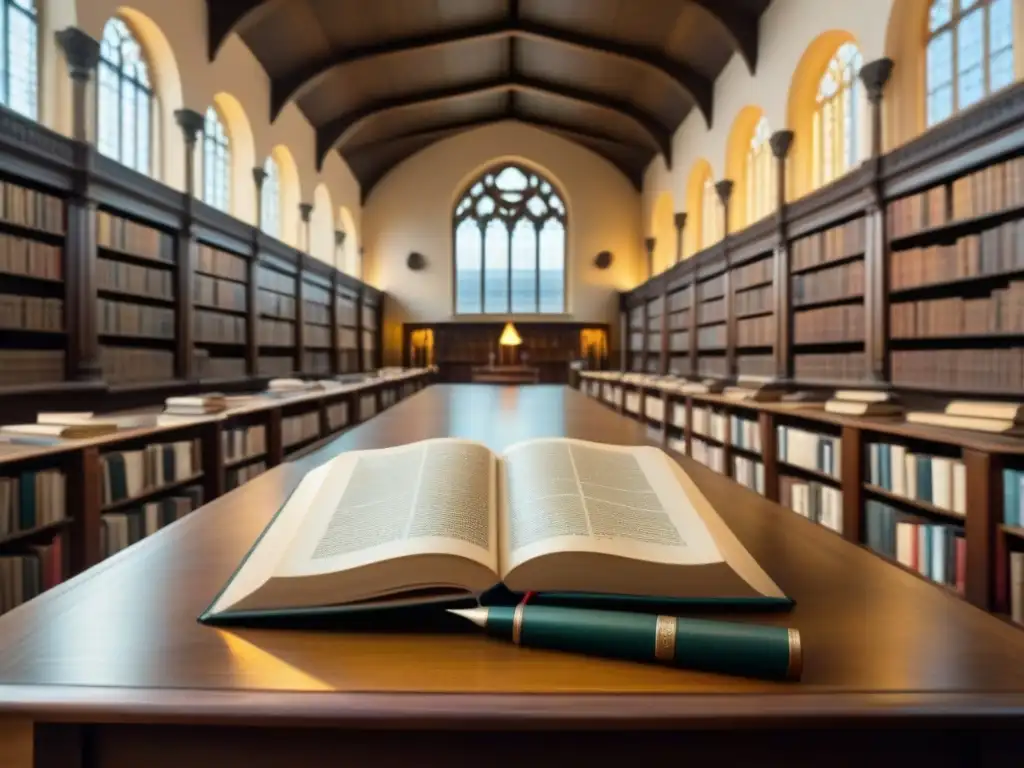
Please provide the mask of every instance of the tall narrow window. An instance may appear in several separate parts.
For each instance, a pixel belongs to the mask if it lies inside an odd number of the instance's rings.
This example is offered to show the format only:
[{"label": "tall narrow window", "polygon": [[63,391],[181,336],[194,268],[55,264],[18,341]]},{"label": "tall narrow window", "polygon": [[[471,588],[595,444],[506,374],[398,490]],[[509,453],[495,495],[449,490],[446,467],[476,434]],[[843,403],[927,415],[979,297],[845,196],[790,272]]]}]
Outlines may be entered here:
[{"label": "tall narrow window", "polygon": [[231,154],[229,137],[216,109],[212,106],[206,110],[203,143],[203,198],[206,203],[225,212],[229,210],[230,196]]},{"label": "tall narrow window", "polygon": [[747,154],[745,171],[746,193],[746,223],[750,224],[765,217],[774,209],[776,197],[776,182],[775,165],[769,142],[771,132],[766,118],[762,116],[755,127]]},{"label": "tall narrow window", "polygon": [[34,0],[0,0],[2,7],[0,11],[0,81],[0,103],[30,119],[38,120],[38,17]]},{"label": "tall narrow window", "polygon": [[701,249],[708,248],[721,240],[723,223],[720,202],[712,177],[708,174],[703,183],[701,209]]},{"label": "tall narrow window", "polygon": [[123,20],[113,17],[106,24],[101,45],[98,80],[98,149],[104,154],[139,172],[149,174],[151,170],[151,129],[153,105],[153,93],[148,66],[141,47]]},{"label": "tall narrow window", "polygon": [[268,234],[280,238],[281,205],[280,198],[280,176],[277,162],[272,157],[268,157],[265,162],[264,167],[266,174],[261,193],[261,229]]},{"label": "tall narrow window", "polygon": [[933,0],[929,9],[926,65],[927,123],[929,127],[948,118],[956,112],[972,105],[987,95],[1012,83],[1014,79],[1013,0]]},{"label": "tall narrow window", "polygon": [[860,156],[861,112],[860,97],[861,85],[858,77],[862,62],[862,55],[853,43],[844,43],[829,62],[819,83],[814,121],[814,177],[816,186],[822,186],[840,177],[856,165]]},{"label": "tall narrow window", "polygon": [[456,205],[453,216],[454,243],[455,311],[460,314],[491,313],[498,314],[561,313],[565,311],[566,213],[564,201],[549,181],[531,170],[516,164],[503,164],[490,169],[472,183]]}]

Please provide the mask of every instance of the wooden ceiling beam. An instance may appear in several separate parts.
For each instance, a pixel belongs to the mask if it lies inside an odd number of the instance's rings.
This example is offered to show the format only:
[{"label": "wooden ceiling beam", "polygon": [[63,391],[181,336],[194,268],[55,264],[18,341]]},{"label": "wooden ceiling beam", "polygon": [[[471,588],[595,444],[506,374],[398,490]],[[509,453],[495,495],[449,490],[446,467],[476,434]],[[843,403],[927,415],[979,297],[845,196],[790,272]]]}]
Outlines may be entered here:
[{"label": "wooden ceiling beam", "polygon": [[244,31],[272,13],[286,8],[288,0],[207,0],[208,38],[208,53],[209,61],[214,61],[222,45],[232,33]]},{"label": "wooden ceiling beam", "polygon": [[299,98],[335,72],[346,66],[396,54],[426,51],[457,43],[510,37],[539,40],[626,60],[661,74],[698,107],[710,127],[712,117],[713,83],[694,69],[653,49],[620,43],[511,17],[497,22],[428,34],[405,37],[346,49],[332,57],[302,68],[274,80],[271,84],[271,119],[272,123],[288,103]]},{"label": "wooden ceiling beam", "polygon": [[345,141],[360,124],[375,115],[398,109],[435,104],[466,97],[504,91],[511,89],[580,103],[613,112],[627,117],[639,127],[651,142],[656,150],[664,155],[667,167],[671,168],[672,131],[650,115],[629,102],[614,99],[590,91],[532,79],[515,76],[483,82],[430,90],[399,97],[386,98],[373,101],[346,113],[317,129],[317,147],[318,169],[322,165],[328,153],[335,148],[343,148]]},{"label": "wooden ceiling beam", "polygon": [[751,75],[755,75],[757,66],[759,43],[759,17],[750,15],[736,8],[730,3],[719,0],[690,0],[696,5],[703,9],[720,24],[732,40],[735,52],[739,52],[746,64]]}]

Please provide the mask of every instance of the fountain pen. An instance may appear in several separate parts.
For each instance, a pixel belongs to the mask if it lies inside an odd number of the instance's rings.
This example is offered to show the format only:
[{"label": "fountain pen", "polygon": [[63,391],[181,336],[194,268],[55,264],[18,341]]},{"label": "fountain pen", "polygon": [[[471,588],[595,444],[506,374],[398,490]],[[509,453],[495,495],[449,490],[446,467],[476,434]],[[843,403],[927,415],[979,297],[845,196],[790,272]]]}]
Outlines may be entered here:
[{"label": "fountain pen", "polygon": [[519,645],[646,662],[654,662],[689,669],[765,679],[799,680],[802,670],[802,653],[799,632],[791,628],[604,610],[521,604],[514,607],[481,607],[469,609],[450,609],[451,613],[464,617],[485,630],[487,634]]}]

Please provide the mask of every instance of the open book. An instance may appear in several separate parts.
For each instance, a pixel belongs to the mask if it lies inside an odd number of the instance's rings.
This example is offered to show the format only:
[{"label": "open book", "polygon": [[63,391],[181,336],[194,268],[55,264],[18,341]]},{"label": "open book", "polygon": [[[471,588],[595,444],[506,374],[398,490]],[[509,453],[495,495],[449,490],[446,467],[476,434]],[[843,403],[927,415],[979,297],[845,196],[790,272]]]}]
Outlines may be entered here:
[{"label": "open book", "polygon": [[513,445],[499,457],[483,444],[445,437],[381,450],[348,452],[309,472],[261,535],[237,571],[200,620],[209,623],[244,616],[362,609],[478,598],[501,581],[512,592],[570,593],[785,604],[790,602],[734,536],[687,474],[659,448],[620,447],[567,439],[536,439]]}]

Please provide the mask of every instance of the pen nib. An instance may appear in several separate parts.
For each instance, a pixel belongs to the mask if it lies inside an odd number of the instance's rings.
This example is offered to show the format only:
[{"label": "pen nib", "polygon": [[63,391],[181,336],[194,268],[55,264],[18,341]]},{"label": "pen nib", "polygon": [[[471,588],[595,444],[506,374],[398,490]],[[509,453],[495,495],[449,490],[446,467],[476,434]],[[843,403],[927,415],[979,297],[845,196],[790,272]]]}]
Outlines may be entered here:
[{"label": "pen nib", "polygon": [[485,628],[487,623],[488,609],[486,608],[479,607],[468,609],[448,609],[448,612],[462,617],[472,622],[481,628]]}]

